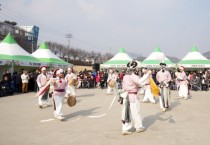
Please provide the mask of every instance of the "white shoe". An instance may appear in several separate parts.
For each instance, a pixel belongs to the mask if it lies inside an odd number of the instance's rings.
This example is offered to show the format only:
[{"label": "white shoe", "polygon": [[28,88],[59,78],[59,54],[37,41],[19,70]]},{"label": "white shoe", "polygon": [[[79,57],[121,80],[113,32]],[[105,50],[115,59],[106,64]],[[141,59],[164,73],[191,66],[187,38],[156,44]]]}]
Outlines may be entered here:
[{"label": "white shoe", "polygon": [[141,128],[137,128],[136,131],[137,133],[142,132],[145,130],[145,127],[139,127]]},{"label": "white shoe", "polygon": [[162,108],[162,112],[165,112],[166,110],[166,108]]},{"label": "white shoe", "polygon": [[144,100],[140,101],[143,103],[148,103],[148,101]]},{"label": "white shoe", "polygon": [[186,100],[189,98],[187,97],[182,98],[185,100]]},{"label": "white shoe", "polygon": [[59,116],[58,118],[59,120],[63,120],[65,118],[63,116]]},{"label": "white shoe", "polygon": [[122,135],[131,135],[132,133],[133,132],[126,131],[122,131]]},{"label": "white shoe", "polygon": [[65,118],[62,116],[54,114],[55,118],[61,120],[63,120]]}]

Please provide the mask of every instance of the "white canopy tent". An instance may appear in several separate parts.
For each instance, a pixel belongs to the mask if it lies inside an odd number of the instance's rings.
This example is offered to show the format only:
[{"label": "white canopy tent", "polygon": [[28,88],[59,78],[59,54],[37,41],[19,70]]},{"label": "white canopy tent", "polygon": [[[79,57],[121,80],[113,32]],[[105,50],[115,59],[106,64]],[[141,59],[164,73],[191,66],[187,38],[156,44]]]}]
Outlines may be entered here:
[{"label": "white canopy tent", "polygon": [[[118,53],[112,58],[108,61],[103,64],[100,65],[100,68],[111,68],[122,69],[127,67],[127,63],[133,60],[126,52],[124,48],[120,48]],[[138,66],[140,67],[140,61]]]},{"label": "white canopy tent", "polygon": [[68,63],[61,59],[50,51],[47,44],[44,42],[40,45],[39,49],[37,49],[33,54],[32,52],[32,56],[36,57],[38,59],[42,62],[46,64],[48,66],[54,68],[58,67],[65,68],[70,67],[73,65],[69,63]]},{"label": "white canopy tent", "polygon": [[159,64],[162,62],[166,63],[168,68],[174,67],[177,65],[175,64],[165,56],[165,54],[161,51],[159,47],[158,47],[156,48],[155,48],[153,52],[143,61],[142,62],[142,67],[153,68],[159,68],[160,66]]},{"label": "white canopy tent", "polygon": [[186,56],[177,64],[180,66],[184,66],[186,68],[193,68],[191,69],[198,68],[210,68],[210,60],[209,60],[205,57],[199,52],[198,51],[197,47],[193,46],[190,52],[188,52]]}]

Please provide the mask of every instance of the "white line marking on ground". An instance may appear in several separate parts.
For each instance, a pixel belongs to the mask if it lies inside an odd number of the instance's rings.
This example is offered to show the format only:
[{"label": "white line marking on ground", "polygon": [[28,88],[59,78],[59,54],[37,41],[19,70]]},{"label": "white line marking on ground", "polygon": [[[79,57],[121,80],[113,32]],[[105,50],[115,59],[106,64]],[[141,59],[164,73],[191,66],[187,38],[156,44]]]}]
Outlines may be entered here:
[{"label": "white line marking on ground", "polygon": [[100,114],[102,115],[94,116],[87,116],[90,118],[99,118],[105,116],[107,114]]},{"label": "white line marking on ground", "polygon": [[42,122],[48,122],[53,120],[55,119],[50,118],[52,119],[41,120],[40,122],[44,123]]}]

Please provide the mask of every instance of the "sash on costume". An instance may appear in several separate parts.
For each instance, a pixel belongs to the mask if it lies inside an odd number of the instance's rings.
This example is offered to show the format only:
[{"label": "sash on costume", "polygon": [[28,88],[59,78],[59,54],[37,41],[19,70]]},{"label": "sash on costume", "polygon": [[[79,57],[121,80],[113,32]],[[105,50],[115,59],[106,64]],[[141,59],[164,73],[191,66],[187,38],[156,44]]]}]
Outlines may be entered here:
[{"label": "sash on costume", "polygon": [[38,93],[37,91],[36,97],[43,96],[46,92],[47,91],[49,90],[50,85],[51,81],[48,81],[45,86],[40,89]]},{"label": "sash on costume", "polygon": [[122,122],[125,123],[130,123],[131,121],[131,115],[130,108],[130,104],[128,96],[128,92],[126,91],[121,91],[120,93],[119,91],[119,95],[122,99],[123,97],[122,110]]}]

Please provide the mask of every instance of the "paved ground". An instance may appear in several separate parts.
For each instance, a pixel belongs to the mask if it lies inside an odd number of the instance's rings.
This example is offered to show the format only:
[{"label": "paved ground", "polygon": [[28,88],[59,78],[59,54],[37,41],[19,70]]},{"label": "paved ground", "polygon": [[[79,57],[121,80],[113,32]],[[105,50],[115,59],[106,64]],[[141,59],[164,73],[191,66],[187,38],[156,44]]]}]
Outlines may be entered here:
[{"label": "paved ground", "polygon": [[99,116],[105,113],[109,106],[114,96],[110,95],[109,96],[105,95],[105,90],[95,89],[79,89],[77,98],[78,102],[75,107],[71,108],[65,103],[63,108],[63,112],[66,116],[66,120],[62,122],[54,119],[52,114],[53,110],[53,106],[43,109],[39,109],[37,105],[36,106],[37,101],[33,93],[24,94],[0,98],[0,145],[138,145],[142,144],[147,145],[155,145],[159,144],[164,145],[210,145],[210,92],[191,92],[192,96],[189,100],[180,100],[176,99],[178,92],[172,91],[171,108],[169,112],[162,113],[159,108],[159,104],[141,104],[141,111],[144,118],[143,123],[147,130],[141,133],[134,133],[128,136],[121,136],[120,111],[121,108],[116,99],[111,109],[103,116],[95,118],[91,118],[91,116]]}]

